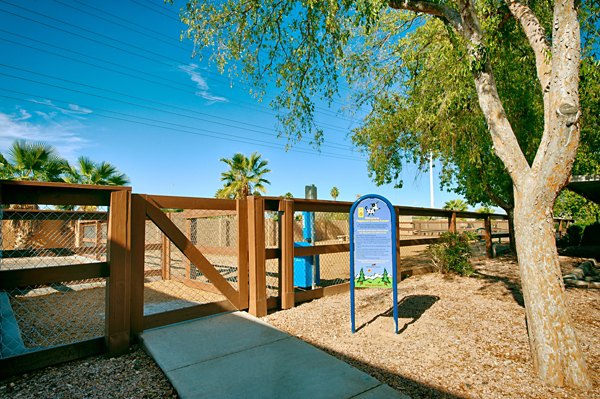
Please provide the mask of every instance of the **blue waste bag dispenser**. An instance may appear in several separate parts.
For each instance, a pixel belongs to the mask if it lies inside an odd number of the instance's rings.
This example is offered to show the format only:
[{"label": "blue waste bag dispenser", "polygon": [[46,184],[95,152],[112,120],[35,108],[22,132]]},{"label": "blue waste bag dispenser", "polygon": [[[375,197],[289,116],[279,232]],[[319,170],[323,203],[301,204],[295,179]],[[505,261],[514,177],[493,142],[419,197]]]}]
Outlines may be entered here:
[{"label": "blue waste bag dispenser", "polygon": [[[320,284],[320,275],[319,254],[314,256],[294,257],[294,286],[307,289],[312,287],[312,275],[313,259],[316,264],[316,280],[315,284]],[[307,242],[295,242],[294,247],[308,247],[312,245]]]}]

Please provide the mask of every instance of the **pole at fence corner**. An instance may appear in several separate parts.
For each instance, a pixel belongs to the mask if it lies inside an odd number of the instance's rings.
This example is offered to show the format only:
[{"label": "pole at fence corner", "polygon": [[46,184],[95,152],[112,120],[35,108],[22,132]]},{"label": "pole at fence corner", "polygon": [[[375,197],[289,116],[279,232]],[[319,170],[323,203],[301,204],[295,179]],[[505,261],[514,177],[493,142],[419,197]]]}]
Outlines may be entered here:
[{"label": "pole at fence corner", "polygon": [[105,344],[109,355],[114,356],[128,352],[130,341],[130,309],[131,287],[131,237],[130,233],[131,201],[131,189],[115,190],[110,196],[108,240],[108,260],[110,272],[106,287],[107,292],[106,309]]},{"label": "pole at fence corner", "polygon": [[248,203],[249,261],[249,312],[255,316],[260,317],[266,316],[267,312],[266,273],[264,206],[264,199],[260,197],[249,196],[247,199]]}]

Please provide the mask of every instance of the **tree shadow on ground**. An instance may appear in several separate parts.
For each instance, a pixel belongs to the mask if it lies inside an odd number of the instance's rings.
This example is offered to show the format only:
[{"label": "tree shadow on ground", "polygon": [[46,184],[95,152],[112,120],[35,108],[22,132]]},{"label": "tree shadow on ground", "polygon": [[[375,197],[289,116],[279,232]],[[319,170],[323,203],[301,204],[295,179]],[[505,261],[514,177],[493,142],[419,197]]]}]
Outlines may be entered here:
[{"label": "tree shadow on ground", "polygon": [[524,300],[522,291],[520,285],[516,282],[510,278],[505,276],[497,276],[483,273],[477,270],[473,275],[492,284],[499,282],[503,283],[506,288],[510,291],[511,295],[515,301],[519,306],[524,307]]},{"label": "tree shadow on ground", "polygon": [[414,399],[423,398],[454,399],[466,399],[466,396],[460,396],[445,390],[405,376],[391,372],[340,352],[335,351],[330,348],[318,345],[311,342],[312,345],[322,350],[352,366],[372,376],[381,382],[404,394],[409,396]]},{"label": "tree shadow on ground", "polygon": [[[428,295],[409,295],[401,299],[398,304],[398,319],[413,319],[404,325],[398,332],[399,335],[407,329],[409,325],[413,324],[430,308],[440,299],[438,296]],[[377,315],[367,322],[363,324],[356,329],[357,333],[361,329],[370,324],[380,317],[393,317],[393,307],[391,307],[381,314]]]}]

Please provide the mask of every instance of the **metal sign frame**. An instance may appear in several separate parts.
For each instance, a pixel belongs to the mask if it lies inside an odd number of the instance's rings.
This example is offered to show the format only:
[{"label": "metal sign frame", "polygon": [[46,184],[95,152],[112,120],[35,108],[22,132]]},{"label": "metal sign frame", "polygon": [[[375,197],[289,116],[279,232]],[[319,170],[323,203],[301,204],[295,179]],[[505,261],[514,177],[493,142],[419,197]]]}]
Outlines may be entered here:
[{"label": "metal sign frame", "polygon": [[390,246],[392,262],[392,278],[393,300],[393,314],[395,326],[395,333],[398,334],[398,317],[397,271],[396,230],[397,218],[395,210],[393,206],[385,197],[375,194],[367,194],[357,199],[350,209],[349,219],[350,229],[350,301],[351,323],[351,331],[355,334],[355,261],[354,257],[355,251],[355,235],[354,226],[355,222],[354,213],[359,204],[368,199],[380,200],[387,206],[390,213],[390,221],[389,226],[391,230],[391,239]]}]

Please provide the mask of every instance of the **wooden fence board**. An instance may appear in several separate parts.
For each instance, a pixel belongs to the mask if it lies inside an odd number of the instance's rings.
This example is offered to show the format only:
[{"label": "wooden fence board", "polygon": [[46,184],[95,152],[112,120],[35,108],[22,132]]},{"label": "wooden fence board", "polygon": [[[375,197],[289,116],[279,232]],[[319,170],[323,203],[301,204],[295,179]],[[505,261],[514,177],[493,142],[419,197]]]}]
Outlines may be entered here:
[{"label": "wooden fence board", "polygon": [[131,236],[130,232],[131,196],[130,191],[113,191],[111,195],[108,234],[108,246],[110,273],[106,287],[107,293],[106,298],[106,314],[105,337],[108,353],[112,356],[126,353],[130,344],[130,335],[131,277]]},{"label": "wooden fence board", "polygon": [[0,359],[0,379],[2,379],[50,366],[78,359],[101,354],[105,351],[105,344],[103,336],[89,340],[30,353],[4,359]]},{"label": "wooden fence board", "polygon": [[179,197],[155,195],[150,195],[146,197],[155,203],[158,208],[190,209],[217,210],[236,210],[236,201],[228,199],[201,198],[189,197]]},{"label": "wooden fence board", "polygon": [[196,318],[203,317],[220,313],[237,310],[237,307],[233,305],[230,301],[226,300],[222,301],[188,307],[150,315],[144,316],[143,325],[143,329],[149,329],[180,322]]},{"label": "wooden fence board", "polygon": [[96,278],[104,278],[109,276],[109,266],[107,262],[98,262],[94,263],[79,264],[38,268],[34,268],[10,270],[4,270],[0,271],[0,289],[9,289],[37,285],[66,282]]}]

